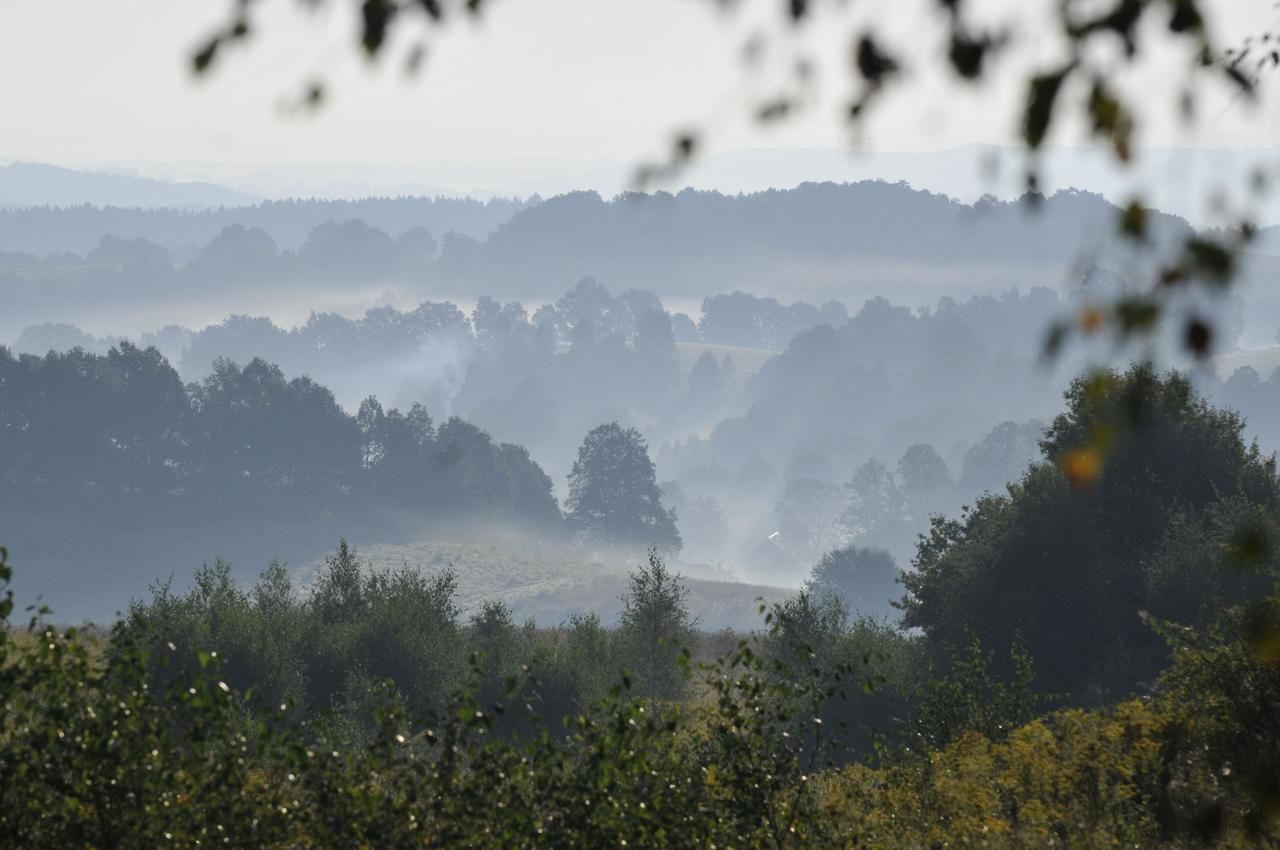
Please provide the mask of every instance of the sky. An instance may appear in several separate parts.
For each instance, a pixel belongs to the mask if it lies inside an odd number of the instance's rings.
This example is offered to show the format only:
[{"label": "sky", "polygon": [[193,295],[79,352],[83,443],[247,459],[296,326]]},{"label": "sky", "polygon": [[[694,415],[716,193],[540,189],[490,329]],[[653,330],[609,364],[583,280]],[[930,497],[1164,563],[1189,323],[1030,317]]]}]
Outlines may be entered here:
[{"label": "sky", "polygon": [[[458,20],[431,38],[421,75],[409,80],[402,61],[417,32],[404,32],[379,63],[368,63],[354,47],[355,8],[353,0],[329,0],[313,13],[296,0],[257,0],[256,37],[225,56],[209,79],[194,79],[188,64],[196,45],[228,17],[232,0],[6,0],[0,10],[0,103],[4,111],[0,161],[31,160],[80,167],[132,168],[155,176],[217,180],[268,195],[295,194],[324,184],[333,195],[380,185],[481,193],[625,185],[637,162],[662,154],[675,130],[702,128],[711,165],[681,178],[695,184],[743,182],[742,169],[757,170],[745,183],[781,183],[799,173],[818,178],[850,150],[863,152],[862,169],[868,152],[902,154],[1011,143],[1016,137],[1021,71],[1060,60],[1056,47],[1029,24],[1055,0],[972,0],[973,21],[1011,23],[1029,49],[1003,58],[996,82],[976,91],[920,69],[942,41],[935,0],[860,0],[798,32],[780,24],[780,0],[745,0],[738,15],[725,15],[714,0],[496,0],[480,22]],[[1121,82],[1147,107],[1139,127],[1143,143],[1160,148],[1263,149],[1279,136],[1280,100],[1270,95],[1250,108],[1222,86],[1208,87],[1194,132],[1178,123],[1171,85],[1188,57],[1165,50]],[[867,22],[906,55],[912,73],[903,90],[855,134],[840,117],[853,92],[848,60],[849,34]],[[762,128],[747,118],[761,99],[790,85],[794,57],[803,54],[814,59],[814,82],[800,115],[777,126]],[[1234,43],[1251,31],[1277,28],[1273,0],[1217,0],[1209,3],[1222,43]],[[331,97],[316,114],[299,114],[284,108],[312,79],[325,79]],[[772,34],[762,67],[751,72],[742,63],[743,45],[757,30]],[[1051,140],[1072,147],[1088,141],[1082,126],[1063,124]],[[816,157],[798,172],[794,163],[807,150]],[[873,170],[890,176],[902,159]]]}]

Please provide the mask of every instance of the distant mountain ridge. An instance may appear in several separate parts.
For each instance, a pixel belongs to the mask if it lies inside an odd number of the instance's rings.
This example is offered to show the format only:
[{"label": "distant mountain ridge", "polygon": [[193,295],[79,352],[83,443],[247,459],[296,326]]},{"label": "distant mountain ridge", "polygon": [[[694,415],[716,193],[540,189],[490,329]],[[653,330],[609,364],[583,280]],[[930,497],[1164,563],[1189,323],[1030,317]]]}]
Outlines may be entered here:
[{"label": "distant mountain ridge", "polygon": [[107,235],[125,239],[143,238],[166,248],[178,259],[188,250],[197,250],[230,226],[257,227],[267,231],[282,249],[297,250],[315,227],[326,222],[358,219],[393,236],[415,227],[424,227],[439,238],[451,231],[478,240],[485,239],[493,230],[533,202],[519,199],[491,199],[484,201],[444,197],[374,197],[358,200],[313,199],[257,202],[247,205],[197,209],[122,207],[84,204],[70,207],[45,206],[7,207],[0,192],[0,252],[22,252],[40,256],[61,252],[88,253]]},{"label": "distant mountain ridge", "polygon": [[85,205],[151,209],[166,208],[195,209],[247,206],[260,201],[255,196],[209,183],[195,182],[175,182],[125,174],[69,169],[42,163],[16,162],[0,168],[0,207],[75,207]]},{"label": "distant mountain ridge", "polygon": [[[29,268],[4,286],[15,335],[23,326],[50,321],[80,322],[86,309],[95,312],[94,328],[119,332],[100,311],[169,308],[172,322],[182,300],[235,299],[212,314],[268,312],[281,306],[285,290],[323,286],[338,298],[375,296],[381,305],[396,300],[385,291],[393,286],[406,304],[444,297],[465,302],[480,292],[536,306],[587,276],[615,291],[649,290],[689,311],[688,299],[740,290],[820,303],[833,299],[853,304],[890,291],[900,303],[923,307],[943,297],[964,298],[1079,280],[1081,260],[1140,276],[1194,231],[1184,219],[1152,212],[1147,232],[1153,249],[1141,255],[1117,234],[1118,208],[1101,196],[1076,190],[1009,202],[985,199],[971,205],[900,183],[865,181],[851,184],[817,183],[744,195],[692,190],[604,198],[595,192],[577,192],[545,199],[519,199],[387,198],[350,202],[309,200],[200,211],[75,208],[0,209],[0,251],[52,259],[44,267],[33,259],[8,265]],[[139,255],[132,261],[102,259],[121,252]],[[133,266],[124,276],[99,266]],[[56,288],[40,282],[56,273]]]},{"label": "distant mountain ridge", "polygon": [[[792,189],[733,195],[697,190],[604,198],[592,191],[555,196],[518,212],[479,246],[444,247],[433,272],[459,289],[528,299],[589,275],[614,289],[645,288],[676,298],[735,288],[820,302],[832,297],[856,301],[892,290],[904,303],[929,304],[942,295],[961,297],[1040,285],[1060,286],[1083,256],[1098,264],[1142,261],[1116,231],[1119,209],[1101,195],[1074,190],[1014,201],[982,200],[970,205],[902,183],[863,181],[856,183],[805,183]],[[1147,227],[1153,247],[1166,254],[1194,230],[1181,218],[1153,211]]]}]

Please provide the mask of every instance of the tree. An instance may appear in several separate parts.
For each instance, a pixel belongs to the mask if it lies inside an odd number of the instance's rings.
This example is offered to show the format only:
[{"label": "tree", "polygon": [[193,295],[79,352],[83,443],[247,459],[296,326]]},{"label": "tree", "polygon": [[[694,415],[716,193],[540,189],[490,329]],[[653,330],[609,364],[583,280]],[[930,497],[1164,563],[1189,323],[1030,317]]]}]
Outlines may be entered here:
[{"label": "tree", "polygon": [[171,268],[171,261],[168,251],[144,238],[122,239],[108,234],[103,236],[99,244],[86,258],[92,264],[118,266],[131,271]]},{"label": "tree", "polygon": [[688,379],[688,389],[691,396],[698,400],[711,400],[721,392],[726,385],[728,377],[724,368],[710,351],[703,351],[692,366]]},{"label": "tree", "polygon": [[308,272],[324,279],[361,276],[376,279],[393,273],[397,261],[395,244],[389,235],[357,219],[351,219],[340,223],[329,221],[316,227],[310,234],[298,253],[299,261]]},{"label": "tree", "polygon": [[825,553],[813,569],[807,586],[816,594],[830,594],[841,600],[854,616],[886,618],[893,614],[892,602],[900,596],[899,571],[892,556],[885,550],[850,546]]},{"label": "tree", "polygon": [[653,464],[643,437],[633,428],[624,429],[614,422],[594,428],[585,438],[569,476],[568,518],[571,525],[586,539],[594,543],[616,543],[621,545],[655,547],[660,552],[677,553],[682,546],[674,512],[663,507]]},{"label": "tree", "polygon": [[710,562],[719,560],[730,531],[723,511],[713,496],[695,496],[690,498],[682,485],[676,481],[666,481],[661,484],[663,502],[679,517],[684,528],[682,532],[682,553],[687,560]]},{"label": "tree", "polygon": [[296,607],[297,601],[292,581],[285,565],[277,560],[272,560],[262,572],[252,591],[253,602],[258,611],[268,618],[281,618]]},{"label": "tree", "polygon": [[650,551],[647,564],[630,573],[627,591],[622,598],[624,606],[620,619],[618,635],[624,665],[633,678],[635,691],[656,707],[657,702],[678,699],[687,692],[689,684],[688,669],[681,666],[680,659],[691,643],[697,623],[687,608],[687,591],[678,574],[671,574],[655,549]]},{"label": "tree", "polygon": [[635,349],[644,359],[656,368],[662,368],[674,362],[676,351],[674,334],[670,315],[663,309],[649,309],[640,314],[636,320]]},{"label": "tree", "polygon": [[617,309],[617,304],[607,289],[593,278],[587,277],[580,280],[555,303],[555,312],[561,333],[576,340],[593,341],[611,331]]},{"label": "tree", "polygon": [[682,382],[675,341],[670,315],[659,307],[639,313],[635,323],[635,332],[633,344],[635,377],[634,392],[642,399],[650,400],[650,404],[678,393]]},{"label": "tree", "polygon": [[925,681],[915,696],[911,735],[926,752],[940,749],[966,732],[976,732],[993,741],[1003,740],[1015,729],[1032,720],[1038,700],[1031,688],[1035,671],[1025,649],[1017,641],[1009,648],[1009,664],[1013,673],[1008,681],[993,675],[991,669],[995,653],[983,650],[981,643],[975,640],[970,646],[950,653],[944,674],[936,674]]},{"label": "tree", "polygon": [[220,323],[206,327],[195,334],[183,351],[183,371],[202,373],[220,358],[249,362],[258,357],[276,364],[288,363],[289,335],[265,317],[252,317],[244,315],[232,315]]},{"label": "tree", "polygon": [[944,460],[933,446],[925,444],[914,444],[907,449],[899,461],[897,469],[903,492],[906,498],[908,510],[914,515],[927,508],[951,482],[949,472]]},{"label": "tree", "polygon": [[230,501],[250,495],[264,500],[272,490],[292,490],[295,499],[321,504],[345,488],[361,465],[361,439],[358,424],[339,407],[331,392],[306,378],[287,380],[279,367],[256,358],[243,368],[222,359],[194,394],[195,419],[192,430],[192,449],[199,472],[219,501]]},{"label": "tree", "polygon": [[841,519],[847,533],[854,538],[871,533],[893,520],[901,516],[903,509],[903,495],[892,471],[883,461],[874,458],[861,464],[846,485],[849,495],[849,503]]},{"label": "tree", "polygon": [[414,276],[418,276],[427,269],[437,254],[439,246],[433,235],[425,227],[417,226],[406,231],[395,239],[395,248],[400,272]]},{"label": "tree", "polygon": [[13,350],[19,354],[30,354],[41,356],[50,352],[69,352],[77,348],[94,353],[102,353],[108,343],[84,332],[75,326],[65,323],[47,322],[25,328],[14,343]]},{"label": "tree", "polygon": [[640,332],[640,320],[647,313],[665,314],[666,312],[658,295],[651,291],[636,289],[629,289],[620,293],[615,300],[617,317],[612,323],[612,331],[621,333],[625,336],[630,337]]},{"label": "tree", "polygon": [[356,418],[363,440],[362,447],[362,467],[371,472],[381,466],[386,457],[385,435],[387,418],[382,406],[374,396],[368,396],[360,404]]},{"label": "tree", "polygon": [[519,634],[510,606],[500,601],[483,603],[480,610],[473,614],[469,623],[472,640],[484,669],[490,676],[508,675],[516,666],[515,652]]},{"label": "tree", "polygon": [[704,342],[745,347],[766,347],[764,323],[764,301],[744,292],[738,291],[730,294],[724,294],[707,297],[703,300],[699,325],[700,335]]},{"label": "tree", "polygon": [[519,302],[512,302],[502,305],[487,295],[481,295],[471,316],[472,327],[476,336],[482,343],[494,341],[504,338],[516,329],[527,327],[528,321],[525,309]]},{"label": "tree", "polygon": [[794,563],[809,566],[824,552],[839,545],[841,539],[840,518],[842,498],[841,487],[825,479],[800,478],[787,481],[775,511],[779,536],[776,542]]},{"label": "tree", "polygon": [[349,622],[358,619],[367,609],[364,578],[362,574],[364,567],[358,558],[355,550],[349,546],[346,540],[342,538],[335,553],[324,558],[324,570],[317,581],[309,603],[323,621],[331,623]]},{"label": "tree", "polygon": [[967,493],[978,494],[986,491],[999,492],[1009,483],[1017,480],[1025,470],[1039,455],[1039,441],[1044,429],[1043,423],[1034,420],[1023,423],[1008,421],[999,424],[985,437],[965,452],[960,475],[960,485]]},{"label": "tree", "polygon": [[926,444],[914,444],[905,451],[898,464],[898,474],[904,488],[908,494],[922,494],[945,486],[950,483],[950,476],[945,461],[933,446]]},{"label": "tree", "polygon": [[[1152,679],[1168,657],[1165,648],[1140,615],[1187,618],[1193,626],[1219,606],[1250,597],[1250,584],[1235,579],[1231,553],[1252,553],[1275,535],[1265,520],[1280,511],[1280,489],[1275,462],[1244,442],[1238,414],[1213,408],[1197,397],[1186,378],[1173,374],[1160,376],[1148,367],[1135,367],[1123,374],[1108,374],[1105,394],[1090,379],[1077,379],[1066,394],[1067,410],[1056,418],[1041,446],[1045,457],[1003,496],[984,495],[958,518],[934,517],[930,531],[919,543],[913,570],[906,573],[905,626],[922,628],[933,645],[957,651],[976,638],[999,653],[1020,635],[1036,665],[1039,684],[1046,690],[1086,702],[1121,695]],[[1078,447],[1097,430],[1121,419],[1141,423],[1141,438],[1117,440],[1103,470],[1095,476],[1072,475]],[[1260,565],[1274,581],[1275,564]],[[1206,537],[1214,545],[1191,545]],[[1195,575],[1195,582],[1169,577]]]},{"label": "tree", "polygon": [[697,325],[686,313],[676,313],[671,315],[672,330],[675,342],[680,343],[692,343],[700,341],[700,337]]},{"label": "tree", "polygon": [[279,262],[279,250],[275,241],[264,229],[233,224],[224,228],[204,247],[191,264],[192,271],[211,277],[218,276],[229,279],[253,276],[264,278],[274,273]]},{"label": "tree", "polygon": [[920,669],[913,642],[887,624],[862,617],[851,623],[849,609],[838,595],[808,584],[791,597],[773,606],[767,615],[768,629],[761,642],[762,654],[770,661],[770,678],[793,707],[792,727],[786,732],[810,749],[809,763],[841,764],[883,748],[887,734],[911,709],[905,697],[911,689],[912,669]]},{"label": "tree", "polygon": [[1268,820],[1274,825],[1275,802],[1280,796],[1280,774],[1276,771],[1280,740],[1280,646],[1280,594],[1274,591],[1252,603],[1222,612],[1217,620],[1196,631],[1162,622],[1152,624],[1172,646],[1173,662],[1159,679],[1159,691],[1172,704],[1182,707],[1192,719],[1195,736],[1176,740],[1182,763],[1202,764],[1221,780],[1211,800],[1194,800],[1215,818],[1233,805],[1232,796],[1244,799],[1246,820],[1255,840],[1261,840]]}]

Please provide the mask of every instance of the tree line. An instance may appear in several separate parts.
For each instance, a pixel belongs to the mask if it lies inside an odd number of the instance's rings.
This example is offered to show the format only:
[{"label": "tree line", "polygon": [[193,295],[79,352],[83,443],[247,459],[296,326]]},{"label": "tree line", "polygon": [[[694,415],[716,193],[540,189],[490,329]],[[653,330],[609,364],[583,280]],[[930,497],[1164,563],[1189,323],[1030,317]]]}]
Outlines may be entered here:
[{"label": "tree line", "polygon": [[552,535],[577,534],[596,543],[652,546],[674,553],[681,546],[673,512],[663,506],[646,444],[638,432],[607,422],[588,433],[571,476],[567,515],[561,513],[550,479],[521,446],[495,443],[484,431],[454,416],[437,425],[423,405],[388,410],[370,396],[353,416],[339,407],[330,391],[306,377],[287,379],[279,367],[256,358],[244,366],[220,358],[204,381],[185,385],[159,351],[122,343],[101,356],[82,351],[17,357],[0,347],[0,480],[4,480],[3,498],[12,515],[37,515],[99,528],[124,521],[132,533],[197,524],[406,513],[426,522],[462,519],[505,523]]},{"label": "tree line", "polygon": [[[190,593],[175,595],[163,586],[98,639],[45,626],[0,633],[0,680],[7,706],[0,737],[0,824],[25,847],[224,834],[230,842],[278,847],[306,840],[411,841],[417,832],[471,846],[597,846],[601,843],[814,847],[849,841],[902,848],[951,839],[1013,847],[1058,842],[1250,846],[1275,840],[1276,726],[1280,486],[1274,461],[1242,441],[1239,416],[1206,404],[1182,377],[1141,368],[1076,382],[1021,482],[955,518],[937,517],[902,582],[903,621],[914,633],[850,615],[838,585],[861,589],[878,573],[874,552],[824,559],[799,595],[770,608],[757,635],[700,634],[679,582],[656,553],[632,574],[616,628],[586,616],[551,628],[518,623],[500,602],[460,616],[451,575],[369,570],[343,542],[305,593],[275,564],[249,589],[238,587],[222,564],[203,569]],[[1129,421],[1099,475],[1084,477],[1069,458],[1092,427]]]},{"label": "tree line", "polygon": [[377,229],[397,235],[418,228],[440,235],[451,231],[480,240],[523,207],[538,201],[537,197],[526,200],[497,198],[488,200],[418,197],[352,199],[348,200],[297,199],[265,202],[249,206],[201,210],[149,209],[84,205],[73,207],[11,207],[0,211],[0,256],[4,256],[3,265],[21,266],[82,262],[103,245],[104,235],[127,243],[142,240],[164,250],[166,262],[181,265],[189,261],[227,229],[260,230],[284,250],[296,251],[315,228],[330,221],[360,220]]},{"label": "tree line", "polygon": [[[122,211],[46,210],[4,212],[17,226],[6,229],[13,244],[0,245],[0,285],[16,316],[76,315],[91,304],[165,303],[175,307],[216,294],[252,297],[255,293],[394,285],[418,299],[429,293],[485,292],[503,301],[541,299],[587,274],[619,290],[658,288],[666,298],[705,295],[709,289],[776,292],[781,284],[817,305],[837,292],[871,296],[892,279],[899,296],[916,303],[933,302],[942,290],[927,269],[946,269],[948,290],[966,296],[1058,282],[1077,262],[1075,245],[1098,245],[1097,263],[1130,270],[1136,279],[1195,232],[1183,220],[1148,211],[1145,236],[1154,250],[1149,260],[1122,240],[1100,238],[1123,212],[1099,196],[1067,191],[1043,200],[1033,216],[1031,200],[1006,203],[988,199],[969,205],[901,185],[863,183],[850,185],[818,184],[736,197],[687,190],[677,195],[625,196],[606,201],[593,194],[570,194],[497,215],[495,204],[408,199],[338,202],[281,202],[267,207],[209,213],[137,212],[137,216],[199,222],[201,230],[172,243],[168,232],[129,222]],[[76,236],[75,246],[49,250],[60,232],[78,232],[86,215],[102,227],[91,237]],[[787,337],[757,331],[743,336],[776,349]],[[1241,267],[1243,277],[1267,273],[1255,263]]]},{"label": "tree line", "polygon": [[[156,345],[172,359],[183,374],[199,374],[219,356],[244,361],[256,356],[267,357],[287,368],[335,371],[341,363],[362,364],[411,353],[431,335],[449,335],[479,342],[495,342],[528,326],[543,332],[560,346],[586,337],[601,338],[616,334],[630,340],[659,331],[654,322],[668,323],[674,341],[775,350],[783,349],[798,334],[825,323],[839,328],[849,319],[848,307],[833,299],[819,306],[800,301],[789,304],[739,291],[704,297],[697,321],[684,313],[668,313],[656,293],[636,288],[613,294],[594,278],[583,278],[556,300],[529,311],[520,301],[501,302],[482,294],[469,317],[452,302],[425,301],[410,311],[389,306],[369,309],[357,319],[326,312],[312,313],[304,324],[292,329],[279,326],[265,316],[233,315],[220,322],[195,329],[173,324],[140,334],[133,341],[143,346]],[[25,327],[13,342],[17,351],[36,354],[80,348],[101,353],[123,339],[116,336],[95,336],[65,322],[47,322]],[[666,315],[666,319],[646,316],[650,312]]]},{"label": "tree line", "polygon": [[422,407],[384,413],[371,401],[363,421],[342,411],[328,390],[305,377],[287,379],[279,368],[258,358],[243,366],[222,359],[202,382],[184,385],[160,352],[123,343],[101,356],[80,351],[36,357],[0,351],[0,419],[0,449],[7,496],[27,505],[58,505],[61,511],[79,510],[86,517],[145,509],[163,522],[206,510],[222,516],[303,515],[360,505],[395,505],[433,513],[474,511],[535,523],[558,517],[549,481],[520,448],[495,444],[483,432],[455,417],[437,426]]}]

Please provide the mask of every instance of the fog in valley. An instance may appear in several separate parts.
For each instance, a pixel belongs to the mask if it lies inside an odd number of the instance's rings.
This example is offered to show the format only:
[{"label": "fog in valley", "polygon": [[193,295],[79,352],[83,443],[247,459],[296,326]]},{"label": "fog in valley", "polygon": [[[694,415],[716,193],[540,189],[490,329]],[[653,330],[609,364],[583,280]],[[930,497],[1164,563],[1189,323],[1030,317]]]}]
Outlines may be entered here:
[{"label": "fog in valley", "polygon": [[[661,544],[686,576],[765,588],[798,588],[825,553],[850,546],[884,549],[906,570],[932,514],[951,515],[1024,475],[1072,377],[1118,353],[1101,339],[1046,358],[1050,328],[1091,305],[1122,295],[1167,259],[1193,228],[1179,217],[1158,214],[1140,251],[1114,233],[1119,209],[1089,191],[968,204],[899,183],[812,184],[742,196],[703,191],[494,200],[412,198],[275,202],[190,210],[39,206],[0,210],[0,284],[5,288],[4,469],[15,482],[7,537],[38,570],[29,587],[72,617],[107,617],[150,583],[222,557],[245,579],[276,558],[305,575],[339,532],[386,563],[454,566],[475,598],[510,585],[515,612],[552,620],[617,599],[582,587],[572,564],[597,563],[615,574],[649,544]],[[1229,295],[1188,297],[1177,309],[1215,322],[1214,361],[1190,372],[1199,391],[1244,412],[1250,437],[1278,446],[1270,350],[1280,314],[1264,282],[1280,265],[1266,229]],[[608,422],[633,432],[674,529],[669,538],[586,533],[572,503],[571,476],[586,436]],[[496,562],[529,551],[542,568],[494,570]],[[749,604],[717,621],[742,626],[755,616]],[[1177,363],[1178,339],[1149,343]],[[564,579],[550,590],[532,578],[544,573]],[[98,566],[87,577],[74,564],[90,556]],[[888,597],[867,604],[891,617]]]}]

